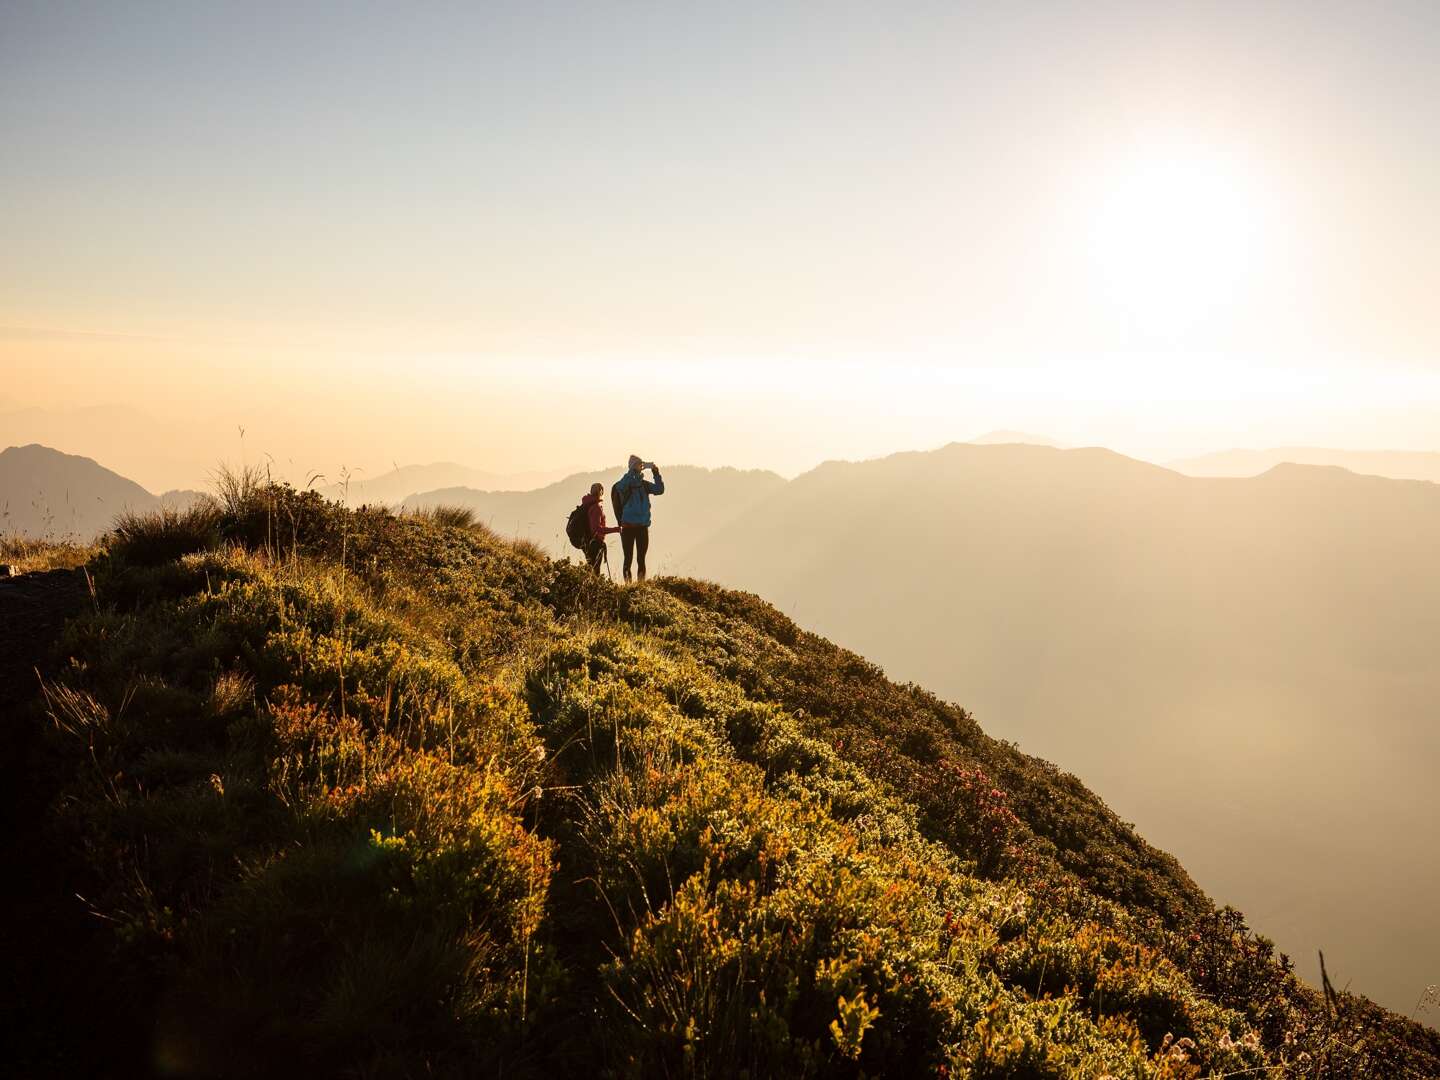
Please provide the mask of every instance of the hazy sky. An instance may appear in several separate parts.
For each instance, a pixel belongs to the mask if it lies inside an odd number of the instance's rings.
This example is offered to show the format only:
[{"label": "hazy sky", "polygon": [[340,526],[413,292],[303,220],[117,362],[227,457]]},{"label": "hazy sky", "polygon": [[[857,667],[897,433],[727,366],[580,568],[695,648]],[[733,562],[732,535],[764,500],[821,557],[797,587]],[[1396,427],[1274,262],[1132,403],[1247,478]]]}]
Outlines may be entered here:
[{"label": "hazy sky", "polygon": [[1016,427],[1158,457],[1239,444],[1303,443],[1440,450],[1440,9],[1427,3],[1053,3],[397,4],[9,3],[0,8],[0,410],[130,403],[166,420],[184,457],[232,452],[242,424],[248,446],[316,466],[450,458],[493,469],[613,462],[632,448],[660,460],[799,468]]}]

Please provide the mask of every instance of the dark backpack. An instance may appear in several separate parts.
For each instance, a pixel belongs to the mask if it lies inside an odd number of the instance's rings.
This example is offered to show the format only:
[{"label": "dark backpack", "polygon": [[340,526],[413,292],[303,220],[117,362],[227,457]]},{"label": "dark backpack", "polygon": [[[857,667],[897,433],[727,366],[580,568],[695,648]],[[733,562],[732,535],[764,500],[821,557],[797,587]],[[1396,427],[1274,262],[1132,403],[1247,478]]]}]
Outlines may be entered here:
[{"label": "dark backpack", "polygon": [[588,511],[583,503],[574,508],[567,519],[565,530],[568,538],[572,546],[578,549],[584,549],[592,538],[588,516]]},{"label": "dark backpack", "polygon": [[616,525],[623,525],[623,508],[626,501],[620,490],[620,485],[624,478],[614,483],[610,490],[611,501]]}]

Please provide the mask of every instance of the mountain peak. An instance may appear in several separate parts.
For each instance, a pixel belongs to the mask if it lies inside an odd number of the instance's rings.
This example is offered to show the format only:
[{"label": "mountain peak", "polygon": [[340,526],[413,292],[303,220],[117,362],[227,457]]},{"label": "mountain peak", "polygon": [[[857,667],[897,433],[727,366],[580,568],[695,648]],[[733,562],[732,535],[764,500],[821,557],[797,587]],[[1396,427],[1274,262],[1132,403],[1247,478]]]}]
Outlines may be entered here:
[{"label": "mountain peak", "polygon": [[0,450],[0,501],[3,505],[3,531],[38,537],[62,537],[87,540],[108,528],[115,515],[125,509],[146,510],[158,504],[156,497],[139,485],[90,459],[35,443]]}]

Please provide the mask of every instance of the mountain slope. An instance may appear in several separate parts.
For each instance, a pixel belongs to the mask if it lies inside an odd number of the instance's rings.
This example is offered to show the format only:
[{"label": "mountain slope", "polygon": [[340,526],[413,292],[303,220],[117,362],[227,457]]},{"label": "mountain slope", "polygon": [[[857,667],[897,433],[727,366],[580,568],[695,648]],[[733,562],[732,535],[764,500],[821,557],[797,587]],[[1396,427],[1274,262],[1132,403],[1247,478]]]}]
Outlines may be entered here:
[{"label": "mountain slope", "polygon": [[1440,452],[1400,451],[1364,451],[1332,449],[1313,447],[1282,447],[1262,450],[1233,449],[1174,461],[1168,466],[1183,474],[1200,477],[1237,477],[1256,476],[1280,464],[1298,464],[1339,467],[1358,474],[1392,478],[1421,480],[1440,483]]},{"label": "mountain slope", "polygon": [[139,485],[85,457],[67,454],[36,444],[0,450],[0,531],[38,537],[89,539],[109,528],[116,514],[125,509],[144,511],[158,506],[163,500],[173,505],[186,503],[196,494],[192,492],[169,492],[158,498]]},{"label": "mountain slope", "polygon": [[[654,525],[647,564],[652,573],[686,572],[682,554],[725,525],[744,522],[751,507],[781,489],[786,482],[778,474],[762,470],[712,469],[690,466],[661,467],[668,490],[653,500]],[[565,519],[595,481],[605,485],[607,518],[614,518],[607,499],[610,486],[624,473],[623,465],[604,470],[576,474],[537,490],[522,492],[489,492],[456,487],[425,492],[406,499],[405,506],[414,507],[448,504],[472,508],[478,520],[506,536],[532,540],[558,558],[574,553],[564,535]],[[619,542],[610,539],[612,566],[617,575],[620,568]]]},{"label": "mountain slope", "polygon": [[23,408],[0,411],[0,446],[24,446],[32,443],[52,447],[63,447],[68,452],[99,461],[127,478],[139,477],[148,490],[168,489],[195,482],[201,446],[208,457],[214,444],[203,426],[175,413],[154,414],[126,406],[93,406],[61,409]]},{"label": "mountain slope", "polygon": [[696,573],[758,593],[900,676],[965,700],[995,731],[1072,768],[1185,862],[1211,892],[1243,905],[1319,979],[1313,958],[1321,947],[1344,976],[1393,1007],[1408,1009],[1437,974],[1440,934],[1427,899],[1440,892],[1440,857],[1429,837],[1428,799],[1440,753],[1433,712],[1440,690],[1434,645],[1440,633],[1440,487],[1291,465],[1248,480],[1196,480],[1106,451],[957,445],[941,451],[822,466],[750,513],[764,529],[725,529],[686,557]]},{"label": "mountain slope", "polygon": [[[1277,1069],[1323,1075],[1423,1076],[1440,1066],[1440,1037],[1343,992],[1327,1007],[1230,911],[1215,911],[1174,860],[1149,847],[1074,778],[985,735],[968,715],[804,631],[755,597],[681,579],[624,589],[476,530],[456,530],[271,489],[231,504],[208,539],[174,521],[118,537],[94,567],[94,608],[69,625],[42,700],[27,717],[44,744],[27,765],[51,800],[49,847],[66,865],[55,919],[89,909],[112,938],[101,950],[55,942],[56,966],[105,971],[127,989],[122,1015],[171,1075],[248,1075],[260,1070],[340,1075],[1222,1076]],[[234,545],[173,559],[177,539],[213,544],[223,535]],[[30,1029],[17,1057],[24,1066],[46,1033]]]}]

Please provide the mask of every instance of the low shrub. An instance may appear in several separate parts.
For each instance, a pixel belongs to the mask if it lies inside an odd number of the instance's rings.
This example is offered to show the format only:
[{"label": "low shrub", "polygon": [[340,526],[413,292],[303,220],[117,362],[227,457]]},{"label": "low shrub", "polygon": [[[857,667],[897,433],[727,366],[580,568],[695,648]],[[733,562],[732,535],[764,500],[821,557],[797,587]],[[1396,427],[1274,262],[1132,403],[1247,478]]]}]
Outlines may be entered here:
[{"label": "low shrub", "polygon": [[124,511],[116,517],[107,547],[111,553],[139,566],[153,566],[173,561],[187,554],[213,549],[221,543],[222,511],[213,500],[203,499],[183,509],[166,506],[147,511]]}]

